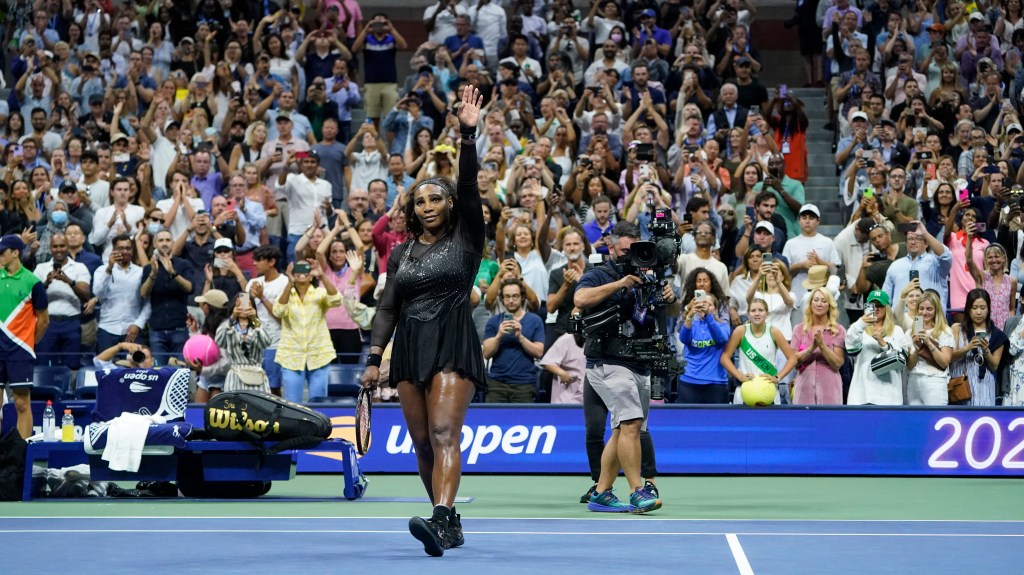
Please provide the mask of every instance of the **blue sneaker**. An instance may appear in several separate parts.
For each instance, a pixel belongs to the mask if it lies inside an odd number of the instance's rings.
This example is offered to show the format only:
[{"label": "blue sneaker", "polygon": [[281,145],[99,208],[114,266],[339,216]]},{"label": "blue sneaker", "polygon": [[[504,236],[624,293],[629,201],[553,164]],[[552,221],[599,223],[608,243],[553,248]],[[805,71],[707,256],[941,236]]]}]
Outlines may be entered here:
[{"label": "blue sneaker", "polygon": [[630,496],[631,511],[635,514],[642,514],[662,508],[662,502],[653,494],[643,487],[638,487]]},{"label": "blue sneaker", "polygon": [[587,506],[589,511],[611,513],[626,513],[632,510],[630,506],[622,502],[616,497],[611,489],[606,490],[606,491],[594,494]]}]

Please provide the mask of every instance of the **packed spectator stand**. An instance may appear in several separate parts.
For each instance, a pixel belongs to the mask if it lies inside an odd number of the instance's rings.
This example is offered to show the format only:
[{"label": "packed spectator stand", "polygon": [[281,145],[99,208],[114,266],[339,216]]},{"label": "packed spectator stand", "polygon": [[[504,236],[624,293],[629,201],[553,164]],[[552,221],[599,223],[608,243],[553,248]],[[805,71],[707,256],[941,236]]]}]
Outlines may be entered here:
[{"label": "packed spectator stand", "polygon": [[[51,322],[36,348],[38,385],[55,378],[64,393],[87,381],[94,355],[124,342],[145,344],[158,365],[182,361],[182,348],[191,334],[203,334],[265,371],[271,388],[289,398],[330,401],[354,393],[391,250],[406,239],[406,203],[418,181],[457,175],[460,140],[452,106],[465,86],[478,87],[486,103],[475,144],[488,239],[471,300],[489,370],[489,389],[478,401],[580,403],[584,389],[581,339],[567,332],[576,283],[609,249],[608,231],[617,220],[636,222],[647,240],[653,212],[668,208],[681,237],[670,328],[682,367],[666,386],[666,400],[687,403],[740,402],[737,384],[755,377],[780,378],[778,402],[804,404],[945,405],[949,381],[966,378],[972,405],[1024,404],[1024,325],[1020,324],[1024,131],[1020,118],[1024,13],[1020,2],[800,0],[784,10],[786,21],[759,22],[767,4],[750,0],[440,1],[427,4],[420,21],[353,0],[272,1],[162,0],[147,3],[100,0],[7,2],[4,101],[0,101],[1,235],[19,234],[26,245],[21,262],[46,284]],[[758,27],[791,33],[786,49],[806,63],[783,74],[758,40]],[[195,400],[224,388],[227,368],[203,370]],[[873,366],[886,353],[897,357],[901,371]],[[234,336],[252,330],[255,349]],[[380,401],[398,399],[384,386]]]}]

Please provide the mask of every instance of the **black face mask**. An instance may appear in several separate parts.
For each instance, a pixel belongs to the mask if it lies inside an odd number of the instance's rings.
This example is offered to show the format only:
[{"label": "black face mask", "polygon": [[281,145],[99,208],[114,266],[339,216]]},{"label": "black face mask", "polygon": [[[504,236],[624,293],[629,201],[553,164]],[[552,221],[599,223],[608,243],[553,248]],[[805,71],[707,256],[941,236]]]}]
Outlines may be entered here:
[{"label": "black face mask", "polygon": [[244,140],[244,134],[240,135],[230,135],[229,137],[230,141],[238,143],[242,143]]},{"label": "black face mask", "polygon": [[616,55],[616,51],[614,50],[603,50],[604,57],[607,59],[611,59],[615,57]]}]

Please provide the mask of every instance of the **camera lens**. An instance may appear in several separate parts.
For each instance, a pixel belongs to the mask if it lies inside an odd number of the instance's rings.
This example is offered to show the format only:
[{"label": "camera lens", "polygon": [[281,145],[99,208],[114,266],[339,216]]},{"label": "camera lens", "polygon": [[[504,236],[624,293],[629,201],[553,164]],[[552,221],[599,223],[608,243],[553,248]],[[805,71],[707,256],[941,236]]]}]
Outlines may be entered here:
[{"label": "camera lens", "polygon": [[146,356],[144,352],[140,350],[132,352],[131,357],[132,361],[137,364],[141,364],[146,360]]}]

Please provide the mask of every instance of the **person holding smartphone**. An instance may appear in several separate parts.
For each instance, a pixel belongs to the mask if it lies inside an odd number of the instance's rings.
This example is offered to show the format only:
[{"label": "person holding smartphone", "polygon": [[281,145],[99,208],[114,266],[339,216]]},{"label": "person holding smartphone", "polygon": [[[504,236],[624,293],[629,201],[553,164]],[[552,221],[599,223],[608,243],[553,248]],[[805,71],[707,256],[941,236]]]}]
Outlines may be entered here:
[{"label": "person holding smartphone", "polygon": [[899,244],[905,243],[906,239],[905,233],[909,229],[898,224],[908,224],[919,219],[920,206],[917,200],[905,194],[907,181],[907,171],[905,167],[897,165],[890,169],[888,175],[889,188],[888,193],[883,194],[879,203],[881,214],[898,226],[892,235],[893,242]]},{"label": "person holding smartphone", "polygon": [[[983,289],[990,294],[992,302],[992,319],[996,326],[1003,326],[1015,310],[1015,296],[1017,292],[1017,280],[1013,278],[1006,272],[1009,262],[1005,249],[1001,244],[993,243],[984,248],[983,256],[984,267],[979,267],[974,255],[973,244],[973,234],[968,234],[965,253],[968,254],[967,261],[967,268],[974,280],[976,288]],[[975,231],[980,227],[980,223],[975,223]]]},{"label": "person holding smartphone", "polygon": [[948,405],[948,393],[949,367],[955,342],[952,331],[947,325],[938,295],[930,291],[922,296],[918,304],[918,313],[915,319],[911,333],[913,345],[910,349],[907,366],[910,371],[907,392],[907,404],[912,405]]},{"label": "person holding smartphone", "polygon": [[485,338],[482,343],[485,359],[493,359],[488,374],[488,389],[485,400],[489,403],[533,403],[536,397],[535,384],[538,373],[534,361],[543,355],[544,343],[544,327],[539,315],[527,313],[524,303],[525,291],[520,279],[503,280],[501,287],[501,297],[506,313],[492,315],[485,329]]},{"label": "person holding smartphone", "polygon": [[953,326],[954,345],[950,370],[950,377],[966,376],[970,384],[972,398],[963,404],[978,406],[994,406],[996,399],[996,373],[1008,340],[1005,334],[992,322],[991,309],[991,298],[985,290],[976,288],[967,293],[965,315],[963,321]]},{"label": "person holding smartphone", "polygon": [[901,327],[895,324],[895,318],[890,309],[890,297],[884,290],[873,290],[867,297],[863,316],[851,325],[846,334],[845,346],[848,353],[857,354],[847,400],[847,405],[903,405],[902,370],[894,370],[879,374],[872,370],[871,363],[875,357],[891,348],[907,352],[911,344],[910,339]]}]

